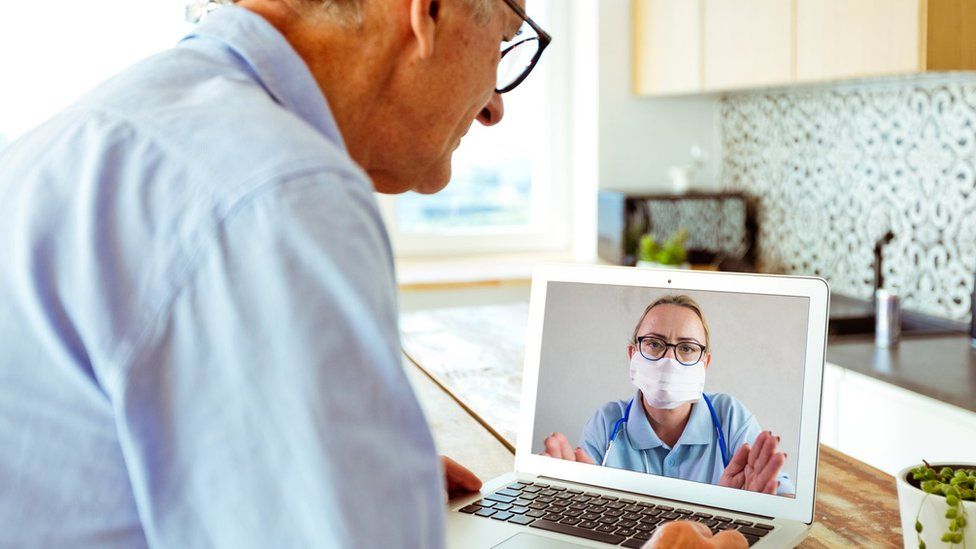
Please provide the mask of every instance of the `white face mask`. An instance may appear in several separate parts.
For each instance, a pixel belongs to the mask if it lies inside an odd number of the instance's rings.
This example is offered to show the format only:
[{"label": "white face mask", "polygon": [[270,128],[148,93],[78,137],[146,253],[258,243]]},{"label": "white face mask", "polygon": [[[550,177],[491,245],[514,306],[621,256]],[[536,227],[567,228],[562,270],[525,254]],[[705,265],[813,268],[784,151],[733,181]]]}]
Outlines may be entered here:
[{"label": "white face mask", "polygon": [[650,361],[635,351],[630,364],[630,374],[632,382],[642,393],[647,403],[654,408],[673,409],[686,402],[695,401],[701,398],[705,380],[705,366],[702,360],[691,366],[684,366],[674,359],[665,357],[656,361]]}]

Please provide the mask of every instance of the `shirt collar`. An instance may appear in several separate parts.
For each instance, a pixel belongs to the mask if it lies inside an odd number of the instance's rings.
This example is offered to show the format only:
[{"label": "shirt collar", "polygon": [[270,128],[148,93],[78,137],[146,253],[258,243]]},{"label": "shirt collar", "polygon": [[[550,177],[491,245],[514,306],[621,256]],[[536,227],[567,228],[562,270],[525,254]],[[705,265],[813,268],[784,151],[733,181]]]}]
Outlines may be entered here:
[{"label": "shirt collar", "polygon": [[[633,404],[627,417],[626,428],[628,438],[635,449],[644,450],[659,447],[665,445],[653,430],[643,408],[641,392],[638,390],[633,398]],[[693,404],[690,416],[685,428],[675,446],[686,445],[706,445],[711,443],[713,438],[712,431],[713,425],[710,413],[703,396]]]},{"label": "shirt collar", "polygon": [[243,69],[264,88],[274,101],[306,122],[327,138],[335,142],[345,152],[345,146],[326,99],[306,64],[281,33],[261,16],[245,8],[227,4],[207,16],[180,44],[184,47],[207,47],[197,43],[199,39],[210,39],[220,43],[235,56]]}]

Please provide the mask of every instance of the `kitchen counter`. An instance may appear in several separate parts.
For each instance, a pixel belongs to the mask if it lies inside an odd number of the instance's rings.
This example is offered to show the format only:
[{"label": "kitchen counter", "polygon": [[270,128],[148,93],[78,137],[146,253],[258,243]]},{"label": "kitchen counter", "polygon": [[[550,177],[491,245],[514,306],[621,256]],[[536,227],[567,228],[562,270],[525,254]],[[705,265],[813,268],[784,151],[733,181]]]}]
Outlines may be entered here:
[{"label": "kitchen counter", "polygon": [[970,344],[969,335],[948,335],[919,335],[905,336],[897,347],[885,349],[875,347],[872,336],[847,336],[828,340],[826,357],[827,361],[844,368],[959,407],[976,413],[976,351]]}]

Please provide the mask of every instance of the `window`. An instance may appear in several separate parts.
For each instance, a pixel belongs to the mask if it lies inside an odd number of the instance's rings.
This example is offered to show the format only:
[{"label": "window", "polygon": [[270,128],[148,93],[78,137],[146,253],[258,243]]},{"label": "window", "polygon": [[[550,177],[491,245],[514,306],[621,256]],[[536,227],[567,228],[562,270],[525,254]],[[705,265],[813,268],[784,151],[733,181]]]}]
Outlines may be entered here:
[{"label": "window", "polygon": [[396,252],[399,256],[565,249],[568,245],[567,233],[569,201],[564,167],[567,147],[560,113],[566,103],[560,100],[567,65],[564,27],[559,10],[550,9],[551,0],[528,0],[527,13],[555,38],[530,76],[516,89],[503,95],[506,115],[498,125],[487,128],[475,122],[454,155],[452,180],[445,189],[434,195],[407,194],[379,197]]},{"label": "window", "polygon": [[3,15],[0,19],[0,66],[3,70],[0,110],[0,148],[57,113],[97,84],[142,58],[170,47],[179,41],[192,27],[185,22],[181,3],[170,0],[144,0],[122,4],[115,2],[81,2],[70,0],[55,0],[42,4],[34,2],[5,2]]}]

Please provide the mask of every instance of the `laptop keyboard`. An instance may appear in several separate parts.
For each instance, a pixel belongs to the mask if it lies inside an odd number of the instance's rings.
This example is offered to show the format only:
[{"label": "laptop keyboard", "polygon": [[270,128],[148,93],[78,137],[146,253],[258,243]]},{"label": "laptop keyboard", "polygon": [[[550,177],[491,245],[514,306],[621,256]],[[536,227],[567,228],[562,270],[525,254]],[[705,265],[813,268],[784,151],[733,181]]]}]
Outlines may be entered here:
[{"label": "laptop keyboard", "polygon": [[752,522],[662,505],[657,505],[540,483],[515,482],[459,510],[464,513],[631,548],[639,548],[650,539],[656,529],[665,523],[676,520],[689,520],[701,522],[715,533],[728,529],[735,529],[743,534],[751,546],[774,529],[773,525]]}]

